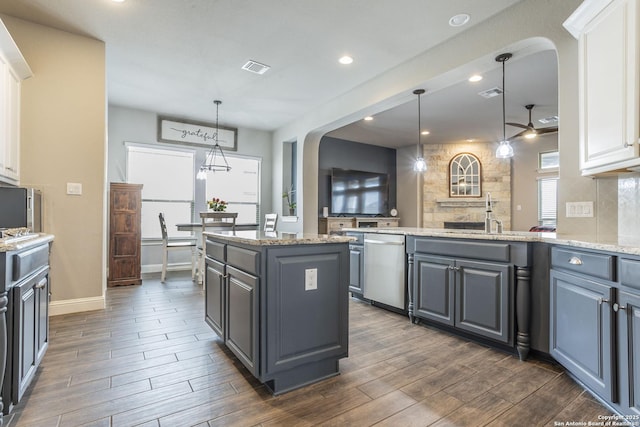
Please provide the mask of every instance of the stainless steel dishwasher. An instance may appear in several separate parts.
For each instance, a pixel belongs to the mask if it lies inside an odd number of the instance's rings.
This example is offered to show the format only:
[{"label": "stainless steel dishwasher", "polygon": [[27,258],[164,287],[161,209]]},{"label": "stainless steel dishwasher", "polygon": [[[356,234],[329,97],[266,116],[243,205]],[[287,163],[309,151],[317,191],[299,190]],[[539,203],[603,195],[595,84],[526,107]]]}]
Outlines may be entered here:
[{"label": "stainless steel dishwasher", "polygon": [[363,296],[370,300],[401,309],[405,309],[405,239],[404,235],[364,233],[364,285]]}]

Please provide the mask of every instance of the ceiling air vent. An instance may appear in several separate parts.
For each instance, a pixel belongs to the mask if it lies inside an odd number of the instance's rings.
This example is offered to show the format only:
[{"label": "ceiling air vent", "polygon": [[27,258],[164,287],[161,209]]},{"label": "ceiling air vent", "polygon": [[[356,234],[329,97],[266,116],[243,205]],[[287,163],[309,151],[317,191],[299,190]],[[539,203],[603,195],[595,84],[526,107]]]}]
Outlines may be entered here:
[{"label": "ceiling air vent", "polygon": [[270,69],[270,66],[251,60],[250,60],[242,66],[242,69],[251,72],[258,74],[263,74],[268,70]]},{"label": "ceiling air vent", "polygon": [[497,96],[502,95],[503,91],[500,87],[496,87],[477,93],[481,96],[487,99]]},{"label": "ceiling air vent", "polygon": [[558,116],[551,116],[549,117],[538,119],[539,122],[543,124],[555,123],[558,122]]}]

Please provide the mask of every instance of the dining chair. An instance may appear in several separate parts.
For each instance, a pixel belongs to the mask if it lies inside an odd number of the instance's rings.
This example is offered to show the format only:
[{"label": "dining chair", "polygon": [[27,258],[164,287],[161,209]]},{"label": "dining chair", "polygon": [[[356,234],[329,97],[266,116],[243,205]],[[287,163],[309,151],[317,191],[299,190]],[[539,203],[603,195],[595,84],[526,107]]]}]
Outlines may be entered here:
[{"label": "dining chair", "polygon": [[265,214],[265,218],[264,229],[265,232],[271,232],[275,231],[276,227],[277,220],[278,214],[276,213],[268,213],[270,214]]},{"label": "dining chair", "polygon": [[162,236],[162,263],[161,282],[165,282],[168,260],[168,255],[169,251],[188,249],[191,249],[192,281],[196,276],[196,239],[170,239],[168,236],[165,219],[163,213],[159,213],[159,218]]}]

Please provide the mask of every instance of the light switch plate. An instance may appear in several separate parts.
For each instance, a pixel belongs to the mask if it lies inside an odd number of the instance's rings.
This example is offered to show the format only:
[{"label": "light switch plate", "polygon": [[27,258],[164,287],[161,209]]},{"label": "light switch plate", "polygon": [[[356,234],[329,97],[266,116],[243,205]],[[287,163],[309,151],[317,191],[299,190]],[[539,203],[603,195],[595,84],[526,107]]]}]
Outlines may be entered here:
[{"label": "light switch plate", "polygon": [[583,217],[581,218],[589,217],[593,217],[593,201],[589,201],[585,202],[566,202],[566,217]]},{"label": "light switch plate", "polygon": [[305,291],[314,290],[318,289],[317,288],[317,268],[314,268],[310,269],[305,269]]},{"label": "light switch plate", "polygon": [[81,195],[82,193],[82,184],[80,183],[67,183],[67,194],[70,195]]}]

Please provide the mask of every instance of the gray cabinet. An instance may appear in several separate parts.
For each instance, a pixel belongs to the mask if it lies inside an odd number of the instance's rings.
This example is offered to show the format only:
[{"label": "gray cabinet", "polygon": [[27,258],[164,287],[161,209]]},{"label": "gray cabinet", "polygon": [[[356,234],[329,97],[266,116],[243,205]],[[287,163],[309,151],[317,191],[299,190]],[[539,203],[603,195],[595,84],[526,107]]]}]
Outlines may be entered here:
[{"label": "gray cabinet", "polygon": [[428,319],[449,325],[478,335],[505,343],[513,343],[513,336],[510,332],[512,306],[510,284],[510,267],[503,264],[471,261],[424,255],[415,255],[417,286],[415,290],[415,308],[414,315],[419,318]]},{"label": "gray cabinet", "polygon": [[550,287],[550,354],[592,390],[607,400],[614,401],[613,372],[613,313],[610,309],[608,302],[613,301],[614,290],[612,286],[562,271],[552,270]]},{"label": "gray cabinet", "polygon": [[228,265],[226,278],[227,294],[225,304],[226,308],[227,324],[225,343],[230,349],[253,374],[257,374],[256,368],[257,352],[257,331],[258,309],[257,302],[258,278]]},{"label": "gray cabinet", "polygon": [[243,365],[275,394],[281,393],[338,374],[338,359],[346,357],[348,352],[348,319],[349,251],[347,242],[326,244],[295,244],[295,240],[288,239],[286,244],[274,244],[273,237],[265,238],[265,244],[248,244],[212,234],[206,239],[205,314],[206,321]]},{"label": "gray cabinet", "polygon": [[462,261],[458,260],[453,268],[456,274],[456,300],[455,325],[460,329],[501,342],[509,344],[513,344],[513,334],[511,330],[513,323],[512,317],[513,309],[513,301],[509,296],[513,295],[510,265],[486,262]]},{"label": "gray cabinet", "polygon": [[205,305],[205,321],[223,340],[226,339],[226,334],[224,310],[224,302],[226,295],[225,289],[226,289],[225,265],[208,257],[205,262],[206,268]]},{"label": "gray cabinet", "polygon": [[455,293],[455,277],[453,271],[450,267],[455,264],[455,260],[451,258],[447,258],[425,255],[415,255],[414,262],[417,285],[415,291],[414,316],[423,319],[428,319],[452,326],[454,325]]},{"label": "gray cabinet", "polygon": [[357,240],[349,244],[349,258],[350,262],[349,269],[349,290],[354,293],[360,295],[364,294],[364,256],[363,233],[346,232],[348,236],[356,237]]},{"label": "gray cabinet", "polygon": [[13,291],[13,306],[15,310],[14,323],[15,334],[13,340],[14,351],[18,360],[13,373],[15,380],[13,394],[20,400],[35,374],[37,368],[45,353],[48,343],[48,270],[39,275],[36,280],[30,281],[15,287]]},{"label": "gray cabinet", "polygon": [[409,318],[445,325],[453,331],[459,331],[492,341],[503,346],[515,347],[523,360],[527,357],[530,346],[530,258],[531,252],[529,243],[520,242],[473,240],[407,236],[407,254],[409,278]]},{"label": "gray cabinet", "polygon": [[624,413],[631,414],[640,415],[640,292],[636,293],[620,292],[618,298],[619,303],[618,312],[618,326],[619,338],[618,353],[620,356],[620,404],[623,408]]}]

